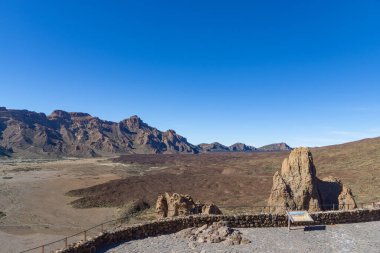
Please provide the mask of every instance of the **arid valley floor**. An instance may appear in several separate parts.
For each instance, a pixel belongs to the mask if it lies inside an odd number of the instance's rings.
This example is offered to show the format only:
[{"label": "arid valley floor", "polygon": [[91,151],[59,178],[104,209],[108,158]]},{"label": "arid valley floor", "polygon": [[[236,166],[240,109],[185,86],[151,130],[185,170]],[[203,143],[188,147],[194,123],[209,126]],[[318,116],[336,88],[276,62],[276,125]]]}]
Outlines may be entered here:
[{"label": "arid valley floor", "polygon": [[[0,243],[6,252],[15,252],[58,239],[119,216],[118,208],[124,204],[137,199],[143,199],[152,205],[158,194],[164,191],[186,193],[202,201],[211,201],[218,205],[224,213],[249,212],[256,205],[265,205],[270,192],[274,172],[281,167],[281,162],[289,152],[258,153],[213,153],[193,155],[131,155],[109,158],[47,160],[29,160],[5,159],[0,162],[0,209],[6,216],[0,219]],[[312,149],[316,167],[320,176],[331,175],[338,177],[351,188],[358,203],[380,201],[380,139],[368,139],[362,141],[327,147]],[[136,220],[153,219],[152,209],[142,213]]]}]

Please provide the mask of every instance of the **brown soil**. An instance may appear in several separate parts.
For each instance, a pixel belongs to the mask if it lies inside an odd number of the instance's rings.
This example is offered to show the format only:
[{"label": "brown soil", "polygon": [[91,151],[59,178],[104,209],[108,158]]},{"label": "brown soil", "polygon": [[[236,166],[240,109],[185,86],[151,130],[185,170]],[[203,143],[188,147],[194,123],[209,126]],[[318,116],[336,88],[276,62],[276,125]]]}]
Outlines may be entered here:
[{"label": "brown soil", "polygon": [[[110,208],[75,209],[68,204],[76,198],[65,196],[65,193],[70,190],[82,187],[87,187],[115,179],[120,178],[116,173],[119,165],[108,162],[103,163],[93,159],[83,160],[66,160],[46,162],[34,161],[20,161],[16,160],[2,161],[0,165],[0,174],[13,179],[0,179],[0,210],[5,213],[5,217],[0,218],[0,238],[1,252],[17,252],[78,232],[115,217],[116,209]],[[62,243],[56,247],[62,247]]]},{"label": "brown soil", "polygon": [[[166,191],[190,194],[203,202],[213,202],[220,206],[224,213],[252,211],[252,205],[264,205],[269,196],[274,172],[280,168],[283,159],[288,156],[288,151],[278,153],[216,153],[193,155],[129,155],[111,159],[84,159],[49,161],[30,160],[26,161],[16,160],[0,161],[0,211],[6,213],[5,217],[0,218],[0,244],[5,252],[15,252],[65,236],[119,216],[116,208],[96,208],[82,209],[74,208],[70,203],[78,207],[118,207],[136,199],[144,199],[152,204],[159,193]],[[380,139],[376,138],[342,145],[312,149],[319,179],[329,175],[337,177],[350,186],[358,202],[380,201]],[[135,219],[151,219],[155,216],[151,208]]]},{"label": "brown soil", "polygon": [[137,164],[141,166],[152,166],[165,169],[151,171],[142,176],[135,176],[106,183],[88,188],[76,190],[69,192],[69,196],[85,196],[73,202],[75,207],[84,207],[117,206],[135,199],[143,199],[153,204],[159,193],[168,192],[174,192],[190,194],[194,198],[203,201],[211,201],[222,206],[250,206],[254,204],[264,204],[268,196],[256,193],[261,192],[267,192],[271,189],[273,172],[288,153],[210,153],[197,155],[133,155],[123,156],[113,161],[129,164]]},{"label": "brown soil", "polygon": [[[73,202],[74,206],[81,207],[117,206],[135,199],[143,199],[153,204],[158,194],[166,191],[190,194],[196,199],[203,201],[211,201],[222,207],[242,208],[257,205],[265,205],[272,185],[272,178],[275,171],[281,168],[282,160],[288,156],[289,152],[267,153],[211,153],[195,155],[126,155],[112,160],[115,162],[138,166],[152,169],[142,176],[137,176],[116,180],[102,184],[69,192],[69,196],[77,196],[81,198]],[[356,198],[357,202],[365,202],[378,201],[380,197],[380,139],[376,138],[340,145],[312,149],[317,169],[318,177],[322,178],[329,175],[338,177],[345,183],[351,187]]]}]

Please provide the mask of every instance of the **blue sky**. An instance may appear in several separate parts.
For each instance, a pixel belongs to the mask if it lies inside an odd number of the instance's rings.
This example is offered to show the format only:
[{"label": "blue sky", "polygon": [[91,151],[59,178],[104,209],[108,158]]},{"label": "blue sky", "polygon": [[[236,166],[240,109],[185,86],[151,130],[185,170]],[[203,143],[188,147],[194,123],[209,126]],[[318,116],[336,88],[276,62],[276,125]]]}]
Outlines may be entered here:
[{"label": "blue sky", "polygon": [[194,144],[217,141],[229,145],[237,141],[256,146],[283,141],[292,146],[320,146],[345,142],[380,135],[380,1],[116,1],[4,1],[0,0],[0,104],[9,108],[27,109],[48,114],[55,109],[86,112],[104,119],[118,121],[135,114],[151,125],[161,130],[174,129]]}]

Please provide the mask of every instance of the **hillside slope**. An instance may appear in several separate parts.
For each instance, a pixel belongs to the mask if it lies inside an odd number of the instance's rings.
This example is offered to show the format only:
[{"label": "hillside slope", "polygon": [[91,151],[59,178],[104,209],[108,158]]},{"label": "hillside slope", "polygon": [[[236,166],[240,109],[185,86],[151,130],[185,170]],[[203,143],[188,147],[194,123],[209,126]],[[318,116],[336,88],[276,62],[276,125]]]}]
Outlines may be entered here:
[{"label": "hillside slope", "polygon": [[[111,181],[107,183],[73,191],[69,194],[82,198],[75,201],[74,205],[81,207],[106,206],[116,206],[121,203],[130,201],[134,199],[143,198],[153,203],[158,193],[165,191],[171,192],[188,193],[196,199],[209,200],[223,207],[231,207],[238,208],[255,205],[265,205],[270,193],[274,173],[281,168],[282,160],[290,155],[288,150],[283,152],[213,152],[195,155],[129,155],[114,159],[115,162],[130,164],[138,168],[159,168],[143,175],[134,177]],[[357,202],[365,202],[380,201],[380,138],[375,138],[339,145],[311,149],[313,155],[318,177],[334,176],[339,178],[351,188]]]},{"label": "hillside slope", "polygon": [[15,156],[24,156],[29,157],[45,155],[48,156],[63,156],[94,157],[104,155],[135,153],[175,153],[179,152],[186,153],[198,153],[197,147],[187,142],[186,138],[179,135],[173,130],[163,132],[146,124],[138,116],[133,116],[118,123],[102,120],[85,113],[79,113],[75,112],[71,113],[59,110],[55,111],[48,116],[42,113],[38,113],[25,110],[10,110],[0,107],[0,146],[6,149],[12,149]]}]

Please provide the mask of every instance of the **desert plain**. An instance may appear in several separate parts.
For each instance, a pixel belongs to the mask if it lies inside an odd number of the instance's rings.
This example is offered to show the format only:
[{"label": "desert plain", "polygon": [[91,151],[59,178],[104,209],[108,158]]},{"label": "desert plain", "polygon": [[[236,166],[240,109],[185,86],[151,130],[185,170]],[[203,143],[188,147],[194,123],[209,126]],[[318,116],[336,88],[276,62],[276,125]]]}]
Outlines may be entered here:
[{"label": "desert plain", "polygon": [[[120,217],[120,208],[132,201],[140,199],[150,204],[151,208],[131,218],[126,222],[135,222],[154,219],[154,202],[160,192],[176,192],[190,194],[194,199],[217,204],[224,213],[261,212],[259,207],[266,204],[272,185],[273,174],[280,169],[282,161],[290,152],[255,152],[239,153],[224,153],[145,155],[132,155],[82,159],[76,158],[54,159],[3,159],[0,163],[0,210],[5,216],[0,219],[0,243],[4,252],[17,252],[71,235],[100,223]],[[376,138],[346,144],[312,149],[318,176],[332,175],[337,177],[350,186],[358,204],[376,202],[380,200],[380,140]],[[71,240],[82,238],[78,237]]]}]

